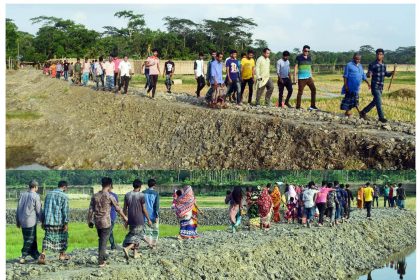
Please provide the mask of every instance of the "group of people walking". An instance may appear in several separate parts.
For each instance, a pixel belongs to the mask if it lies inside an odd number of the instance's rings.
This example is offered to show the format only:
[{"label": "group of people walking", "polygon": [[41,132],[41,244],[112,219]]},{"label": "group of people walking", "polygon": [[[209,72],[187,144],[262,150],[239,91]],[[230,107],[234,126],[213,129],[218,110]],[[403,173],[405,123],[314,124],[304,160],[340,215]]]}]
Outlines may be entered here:
[{"label": "group of people walking", "polygon": [[367,199],[364,195],[367,186],[360,186],[357,192],[357,207],[360,209],[369,207],[374,209],[376,201],[376,208],[379,208],[379,198],[383,196],[383,207],[405,209],[406,192],[404,187],[401,183],[397,184],[392,184],[386,183],[383,187],[379,187],[379,186],[375,184],[372,186],[373,192],[372,196]]},{"label": "group of people walking", "polygon": [[[298,223],[310,227],[313,223],[320,227],[328,224],[333,227],[350,219],[351,205],[354,197],[349,185],[340,184],[338,181],[330,182],[323,181],[319,187],[312,181],[305,186],[286,184],[279,182],[261,187],[248,187],[245,192],[238,186],[226,194],[225,203],[229,205],[229,227],[234,234],[245,219],[247,229],[258,229],[269,230],[272,222]],[[100,267],[106,266],[107,257],[106,250],[107,242],[111,242],[111,249],[116,249],[113,231],[118,214],[128,230],[122,245],[125,258],[139,258],[140,243],[144,241],[151,250],[156,249],[159,233],[159,215],[160,203],[155,179],[148,179],[147,188],[142,191],[142,181],[138,179],[133,180],[133,190],[125,194],[123,207],[119,206],[118,195],[113,192],[113,180],[105,176],[101,181],[102,189],[91,197],[88,213],[88,226],[96,229],[98,237],[98,259]],[[23,241],[20,263],[24,264],[28,256],[38,260],[38,264],[46,264],[46,251],[58,252],[58,260],[69,260],[70,256],[66,254],[68,243],[69,208],[68,185],[67,181],[59,181],[57,188],[47,193],[43,208],[38,192],[38,182],[32,179],[28,191],[21,193],[16,210],[16,226],[22,229]],[[205,214],[198,208],[192,187],[187,185],[181,189],[174,190],[172,208],[180,225],[179,240],[197,238],[198,214]],[[380,195],[384,197],[384,207],[398,207],[404,210],[406,197],[404,185],[386,184],[383,188],[367,183],[358,189],[356,197],[358,209],[366,209],[368,219],[371,219],[371,206],[379,207],[378,200]],[[38,252],[37,237],[37,225],[40,221],[45,233],[42,244],[42,252]],[[284,185],[284,194],[280,192]]]},{"label": "group of people walking", "polygon": [[[256,61],[253,49],[241,54],[240,60],[236,50],[231,50],[229,56],[225,61],[223,52],[211,51],[205,72],[204,54],[200,52],[197,60],[194,61],[194,74],[197,84],[195,93],[198,98],[205,85],[209,86],[205,98],[210,107],[224,108],[228,99],[240,106],[243,101],[243,97],[246,86],[248,86],[248,104],[252,103],[254,84],[256,88],[255,106],[262,105],[261,100],[264,93],[265,105],[272,106],[272,95],[274,88],[274,83],[270,73],[270,48],[264,48]],[[352,109],[356,108],[361,118],[365,119],[367,114],[376,106],[380,122],[386,122],[382,107],[382,94],[385,77],[392,77],[396,71],[388,71],[384,61],[384,49],[376,49],[376,61],[369,64],[367,73],[365,73],[361,64],[362,57],[359,53],[355,53],[352,60],[344,67],[343,82],[341,92],[344,96],[340,108],[345,111],[345,116],[350,117]],[[116,56],[109,56],[108,60],[104,62],[104,57],[88,62],[87,58],[81,63],[79,58],[75,64],[64,61],[47,62],[44,66],[44,73],[58,79],[63,76],[65,80],[71,77],[73,84],[86,86],[90,79],[96,83],[96,90],[100,90],[99,83],[103,90],[119,92],[124,89],[123,94],[127,93],[129,82],[133,74],[134,70],[126,55],[122,60]],[[316,103],[316,88],[312,71],[312,61],[310,53],[310,46],[304,44],[301,54],[296,56],[293,74],[293,80],[289,59],[290,55],[289,51],[284,51],[281,58],[276,62],[277,85],[279,93],[277,106],[292,108],[290,102],[293,91],[293,85],[297,83],[298,89],[295,108],[301,109],[303,92],[306,86],[310,89],[311,99],[309,110],[318,110]],[[146,79],[145,88],[153,99],[155,96],[158,78],[161,73],[158,49],[153,49],[152,54],[143,62],[141,67]],[[165,79],[165,85],[168,93],[171,93],[175,64],[169,56],[169,60],[165,62],[162,75]],[[373,100],[363,109],[359,111],[359,94],[361,85],[363,81],[367,84],[373,95]],[[223,67],[227,75],[223,78]],[[284,98],[285,89],[288,95]],[[371,76],[371,83],[367,80]]]},{"label": "group of people walking", "polygon": [[[283,185],[280,181],[273,185],[268,184],[264,187],[259,186],[247,189],[244,194],[241,187],[235,187],[232,191],[228,191],[224,202],[229,205],[229,221],[232,232],[235,233],[245,217],[248,219],[245,226],[251,229],[261,229],[268,230],[272,222],[279,223],[283,220],[286,223],[298,223],[310,227],[313,223],[321,227],[328,223],[330,226],[335,226],[346,221],[350,218],[351,205],[355,198],[348,184],[340,184],[338,181],[330,182],[323,181],[319,187],[311,180],[305,187],[298,185],[286,184],[284,187],[284,193],[282,194],[280,189]],[[378,198],[380,194],[380,190],[377,185],[373,185],[373,188],[369,182],[358,189],[356,198],[358,209],[366,209],[367,213],[367,218],[371,220],[371,209],[374,204],[375,198],[378,206]],[[384,208],[387,201],[393,206],[390,192],[398,192],[397,198],[398,204],[400,209],[404,209],[404,202],[406,198],[404,187],[399,183],[397,188],[392,184],[390,188],[388,184],[383,187],[384,203]],[[329,220],[326,224],[326,218]]]},{"label": "group of people walking", "polygon": [[[113,231],[118,214],[128,230],[122,245],[124,254],[128,260],[132,252],[132,258],[138,258],[140,243],[144,241],[151,250],[156,249],[159,235],[159,211],[160,207],[159,194],[156,189],[156,179],[149,179],[147,183],[147,189],[142,191],[142,181],[138,179],[133,180],[133,190],[124,195],[124,207],[120,207],[118,200],[118,195],[113,192],[113,183],[111,178],[105,176],[101,181],[102,189],[93,195],[90,202],[88,213],[88,226],[96,229],[98,237],[98,261],[100,267],[105,267],[107,258],[106,247],[109,240],[111,244],[111,250],[116,249]],[[21,228],[24,242],[19,263],[24,264],[28,255],[37,260],[39,264],[46,264],[46,251],[59,252],[59,260],[69,260],[70,256],[66,254],[68,243],[69,205],[69,199],[67,194],[68,186],[67,181],[60,181],[57,188],[47,193],[43,208],[38,192],[39,183],[33,179],[29,184],[29,189],[21,194],[18,202],[16,214],[16,226]],[[174,192],[172,207],[180,224],[179,239],[197,238],[198,213],[202,213],[198,206],[191,186],[187,186]],[[37,237],[37,225],[39,221],[45,233],[42,245],[42,252],[38,252]]]},{"label": "group of people walking", "polygon": [[87,86],[90,80],[96,84],[96,89],[97,91],[101,89],[121,93],[121,89],[123,89],[123,94],[127,93],[129,82],[133,73],[133,69],[126,55],[122,60],[116,56],[109,56],[106,62],[102,56],[97,60],[91,60],[90,63],[86,57],[82,63],[78,57],[76,63],[58,60],[58,61],[47,62],[44,64],[43,73],[52,77],[53,78],[61,79],[62,76],[65,81],[70,81],[73,85]]}]

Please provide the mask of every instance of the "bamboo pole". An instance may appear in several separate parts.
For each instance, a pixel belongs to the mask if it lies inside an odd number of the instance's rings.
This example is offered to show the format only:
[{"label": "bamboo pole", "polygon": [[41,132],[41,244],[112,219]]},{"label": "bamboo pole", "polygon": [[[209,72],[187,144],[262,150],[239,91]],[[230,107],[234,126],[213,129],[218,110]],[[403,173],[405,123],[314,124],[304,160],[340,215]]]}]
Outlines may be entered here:
[{"label": "bamboo pole", "polygon": [[394,78],[396,71],[397,65],[395,62],[394,67],[393,74],[392,74],[390,82],[388,87],[388,91],[389,93],[392,83],[392,82]]}]

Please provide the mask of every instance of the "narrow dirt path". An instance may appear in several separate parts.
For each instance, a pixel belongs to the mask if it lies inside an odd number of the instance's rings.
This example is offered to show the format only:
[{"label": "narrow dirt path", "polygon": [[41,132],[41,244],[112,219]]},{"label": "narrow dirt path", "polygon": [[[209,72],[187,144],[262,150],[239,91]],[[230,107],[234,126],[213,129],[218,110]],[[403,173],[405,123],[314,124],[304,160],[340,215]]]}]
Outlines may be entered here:
[{"label": "narrow dirt path", "polygon": [[297,224],[274,224],[269,232],[255,231],[240,231],[234,235],[226,231],[204,232],[199,239],[180,242],[175,238],[160,238],[157,251],[145,249],[145,244],[141,245],[142,255],[141,259],[131,259],[127,265],[121,249],[109,252],[109,266],[103,269],[97,268],[97,248],[73,250],[71,261],[61,263],[49,254],[48,265],[42,266],[32,263],[20,266],[15,259],[6,263],[7,279],[79,279],[167,279],[306,279],[357,279],[356,276],[377,267],[381,267],[385,257],[409,247],[416,247],[416,212],[393,209],[372,209],[373,221],[366,220],[366,211],[352,210],[350,221],[333,228],[327,227],[317,227],[307,228]]}]

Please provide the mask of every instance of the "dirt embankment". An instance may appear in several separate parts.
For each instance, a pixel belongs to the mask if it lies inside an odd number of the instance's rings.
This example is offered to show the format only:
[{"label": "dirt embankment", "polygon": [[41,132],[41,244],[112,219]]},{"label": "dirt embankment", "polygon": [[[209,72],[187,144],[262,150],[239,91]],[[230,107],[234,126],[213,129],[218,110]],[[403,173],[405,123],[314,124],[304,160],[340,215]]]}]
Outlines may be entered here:
[{"label": "dirt embankment", "polygon": [[37,162],[56,169],[122,169],[155,168],[172,169],[176,168],[299,169],[361,169],[365,168],[388,169],[407,169],[415,167],[415,128],[412,124],[391,122],[384,125],[376,122],[357,119],[346,119],[337,115],[323,112],[309,112],[301,110],[243,106],[239,108],[232,106],[228,109],[216,110],[204,107],[204,102],[186,94],[159,94],[155,101],[147,98],[141,89],[132,90],[126,97],[85,88],[69,86],[64,82],[45,77],[35,71],[22,71],[7,75],[7,111],[37,112],[33,119],[9,118],[7,122],[7,147],[32,147]]},{"label": "dirt embankment", "polygon": [[46,267],[35,264],[19,265],[15,260],[7,262],[7,279],[92,279],[96,278],[107,279],[236,279],[309,279],[357,279],[356,276],[382,266],[382,260],[394,253],[416,245],[416,220],[415,212],[390,209],[373,209],[373,220],[367,220],[365,211],[353,210],[350,222],[334,227],[313,227],[309,229],[300,225],[286,224],[273,225],[272,229],[267,233],[260,231],[240,231],[234,235],[226,231],[206,232],[199,239],[180,242],[174,238],[161,238],[157,251],[142,250],[142,257],[127,264],[121,250],[111,251],[109,259],[110,265],[101,271],[97,266],[97,248],[75,250],[70,261],[63,263],[55,260],[55,256],[49,256],[49,263]]}]

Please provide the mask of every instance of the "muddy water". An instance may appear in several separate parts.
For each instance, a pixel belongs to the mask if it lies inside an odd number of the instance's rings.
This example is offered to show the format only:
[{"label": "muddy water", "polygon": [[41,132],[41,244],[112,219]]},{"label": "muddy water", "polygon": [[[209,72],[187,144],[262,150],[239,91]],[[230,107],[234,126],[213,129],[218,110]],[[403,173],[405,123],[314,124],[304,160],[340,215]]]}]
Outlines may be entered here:
[{"label": "muddy water", "polygon": [[382,267],[373,270],[364,275],[360,276],[357,280],[380,280],[385,279],[394,280],[403,279],[408,280],[412,280],[416,279],[416,253],[415,248],[411,248],[401,252],[397,254],[393,255],[385,260]]},{"label": "muddy water", "polygon": [[41,165],[36,162],[38,155],[34,151],[32,146],[7,146],[6,149],[6,169],[29,170],[48,170],[49,168],[45,166]]}]

